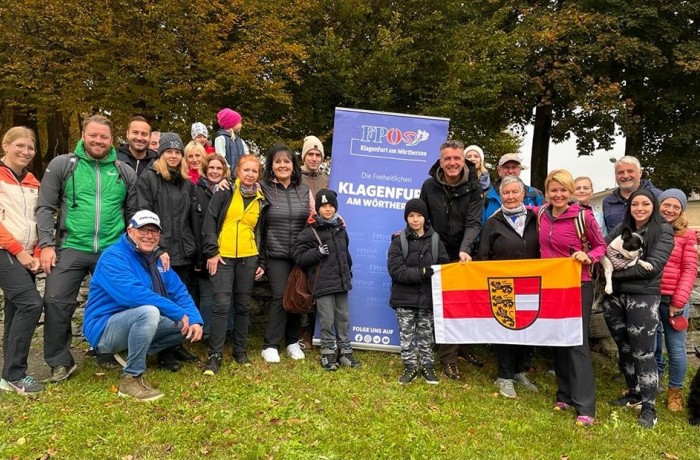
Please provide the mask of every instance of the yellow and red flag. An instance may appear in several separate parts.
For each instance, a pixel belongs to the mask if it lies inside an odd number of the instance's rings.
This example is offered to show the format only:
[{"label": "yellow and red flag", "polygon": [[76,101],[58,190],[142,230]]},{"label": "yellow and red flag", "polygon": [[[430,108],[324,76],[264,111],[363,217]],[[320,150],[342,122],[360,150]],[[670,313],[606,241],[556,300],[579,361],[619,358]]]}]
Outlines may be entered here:
[{"label": "yellow and red flag", "polygon": [[460,263],[432,266],[435,270],[432,281],[436,343],[489,343],[558,346],[572,346],[581,345],[583,340],[581,296],[581,264],[570,258],[552,258],[546,259],[495,261]]}]

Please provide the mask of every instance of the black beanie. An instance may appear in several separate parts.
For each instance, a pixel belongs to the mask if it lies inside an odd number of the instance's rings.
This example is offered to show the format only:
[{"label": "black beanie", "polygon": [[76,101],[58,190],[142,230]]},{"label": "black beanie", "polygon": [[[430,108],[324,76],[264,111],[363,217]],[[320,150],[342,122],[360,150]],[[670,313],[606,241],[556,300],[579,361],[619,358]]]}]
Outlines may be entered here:
[{"label": "black beanie", "polygon": [[318,214],[321,205],[326,204],[330,204],[334,207],[337,213],[338,208],[337,195],[333,190],[327,189],[322,189],[318,191],[315,197],[315,209]]},{"label": "black beanie", "polygon": [[408,217],[411,212],[417,212],[421,214],[425,218],[426,222],[428,218],[428,213],[427,206],[423,200],[419,199],[411,199],[406,203],[404,213],[404,220],[407,222]]}]

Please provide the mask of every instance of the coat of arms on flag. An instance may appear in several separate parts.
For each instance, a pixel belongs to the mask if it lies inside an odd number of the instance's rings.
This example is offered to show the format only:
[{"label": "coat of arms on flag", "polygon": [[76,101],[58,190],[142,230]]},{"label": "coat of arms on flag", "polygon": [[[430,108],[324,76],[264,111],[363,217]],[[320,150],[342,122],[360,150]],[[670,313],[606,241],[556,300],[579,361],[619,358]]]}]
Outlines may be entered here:
[{"label": "coat of arms on flag", "polygon": [[504,343],[530,345],[570,346],[580,345],[583,340],[580,285],[581,265],[569,257],[546,259],[457,263],[433,266],[435,273],[432,279],[436,343]]}]

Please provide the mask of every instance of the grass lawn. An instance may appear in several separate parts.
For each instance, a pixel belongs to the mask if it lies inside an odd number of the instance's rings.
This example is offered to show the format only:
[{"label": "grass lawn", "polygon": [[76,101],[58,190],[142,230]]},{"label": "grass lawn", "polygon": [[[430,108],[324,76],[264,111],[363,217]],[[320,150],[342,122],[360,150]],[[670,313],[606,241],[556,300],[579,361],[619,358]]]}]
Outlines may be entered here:
[{"label": "grass lawn", "polygon": [[[48,387],[42,395],[32,399],[9,393],[0,394],[0,458],[26,459],[190,459],[194,458],[365,459],[390,458],[503,459],[700,459],[700,430],[687,424],[686,412],[674,414],[665,409],[665,393],[658,401],[659,424],[651,431],[636,426],[636,412],[611,408],[606,402],[621,393],[624,385],[611,379],[615,372],[614,364],[604,359],[596,360],[599,423],[589,428],[574,426],[575,414],[551,410],[556,387],[554,377],[545,373],[547,362],[537,362],[539,371],[532,379],[540,386],[540,393],[519,392],[518,400],[508,400],[498,396],[493,382],[496,372],[495,359],[488,350],[477,346],[477,353],[487,364],[482,370],[460,363],[466,379],[460,383],[442,378],[436,387],[419,380],[405,387],[396,383],[403,366],[398,355],[378,352],[355,352],[363,367],[359,369],[342,369],[333,373],[321,370],[316,353],[297,363],[283,355],[279,365],[266,365],[259,356],[260,338],[253,336],[250,356],[254,365],[245,368],[232,363],[229,350],[220,375],[204,378],[198,365],[188,364],[177,374],[155,369],[147,371],[147,380],[166,394],[164,398],[152,403],[140,403],[116,396],[120,371],[104,372],[89,358],[69,381]],[[189,348],[203,358],[207,351],[200,344]],[[688,382],[695,369],[688,370]]]}]

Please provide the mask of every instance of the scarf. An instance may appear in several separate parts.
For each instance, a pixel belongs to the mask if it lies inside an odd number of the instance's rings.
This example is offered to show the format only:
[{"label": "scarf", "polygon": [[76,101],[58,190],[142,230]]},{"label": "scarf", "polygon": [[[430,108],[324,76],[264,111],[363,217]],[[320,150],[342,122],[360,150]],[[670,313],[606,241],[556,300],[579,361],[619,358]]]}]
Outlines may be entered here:
[{"label": "scarf", "polygon": [[152,288],[155,293],[167,298],[168,294],[157,265],[159,258],[159,251],[155,250],[149,254],[142,253],[132,239],[127,236],[127,239],[137,253],[148,272],[151,279]]},{"label": "scarf", "polygon": [[241,195],[245,198],[251,199],[256,197],[257,192],[261,189],[260,184],[256,182],[253,186],[249,187],[247,187],[242,183],[240,183],[240,191]]},{"label": "scarf", "polygon": [[522,237],[524,233],[525,224],[527,213],[525,206],[521,203],[519,206],[513,209],[508,209],[501,205],[501,211],[505,218],[505,219],[518,234]]}]

